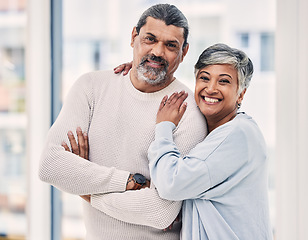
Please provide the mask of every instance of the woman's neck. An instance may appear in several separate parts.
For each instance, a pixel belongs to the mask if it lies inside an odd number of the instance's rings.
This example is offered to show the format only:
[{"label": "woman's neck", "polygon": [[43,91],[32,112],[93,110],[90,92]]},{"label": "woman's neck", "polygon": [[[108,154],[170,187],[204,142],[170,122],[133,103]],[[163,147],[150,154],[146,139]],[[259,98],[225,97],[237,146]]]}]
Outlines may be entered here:
[{"label": "woman's neck", "polygon": [[233,114],[229,114],[225,117],[219,120],[215,119],[217,118],[206,117],[207,121],[207,124],[209,133],[218,127],[234,119],[237,114],[237,108],[236,110],[231,113]]}]

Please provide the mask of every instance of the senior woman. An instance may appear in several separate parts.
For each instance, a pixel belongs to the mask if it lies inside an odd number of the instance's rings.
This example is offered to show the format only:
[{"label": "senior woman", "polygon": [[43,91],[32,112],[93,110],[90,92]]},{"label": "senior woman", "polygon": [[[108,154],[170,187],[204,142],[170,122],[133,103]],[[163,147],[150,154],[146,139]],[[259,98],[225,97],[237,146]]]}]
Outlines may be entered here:
[{"label": "senior woman", "polygon": [[[195,66],[196,85],[195,90],[195,100],[200,110],[206,118],[209,133],[203,142],[199,143],[187,156],[182,156],[173,140],[173,131],[178,125],[186,109],[185,99],[188,93],[182,92],[164,97],[159,107],[156,123],[155,138],[148,151],[151,180],[156,187],[160,196],[165,199],[177,201],[183,200],[181,240],[272,240],[272,231],[270,226],[267,187],[267,157],[265,141],[259,128],[252,118],[239,110],[253,73],[253,66],[251,61],[244,52],[230,47],[224,44],[215,44],[204,51],[200,56]],[[116,67],[114,72],[122,72],[127,74],[131,66],[130,62]],[[71,141],[76,145],[76,141],[72,137]],[[69,151],[68,145],[64,147]]]},{"label": "senior woman", "polygon": [[238,110],[251,80],[253,72],[253,66],[251,60],[241,51],[222,44],[216,44],[206,49],[200,56],[195,66],[196,85],[195,90],[195,99],[200,110],[207,120],[209,135],[186,156],[182,157],[173,140],[172,131],[177,127],[187,105],[183,102],[187,95],[183,92],[174,94],[168,99],[164,98],[159,108],[156,127],[155,140],[151,145],[148,152],[151,179],[156,187],[160,196],[165,199],[177,201],[184,200],[182,211],[183,221],[181,237],[186,240],[200,239],[221,240],[245,239],[250,240],[272,239],[272,235],[269,218],[269,211],[267,190],[267,158],[265,141],[255,121],[248,115]]}]

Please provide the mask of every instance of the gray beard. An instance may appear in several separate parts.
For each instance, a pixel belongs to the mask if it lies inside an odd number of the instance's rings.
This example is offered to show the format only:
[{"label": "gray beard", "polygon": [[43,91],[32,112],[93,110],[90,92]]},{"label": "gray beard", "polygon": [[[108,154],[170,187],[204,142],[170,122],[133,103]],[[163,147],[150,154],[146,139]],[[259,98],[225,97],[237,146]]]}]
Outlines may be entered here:
[{"label": "gray beard", "polygon": [[137,71],[138,79],[142,80],[151,85],[163,85],[166,83],[166,79],[165,78],[167,73],[167,69],[166,68],[162,69],[157,69],[149,67],[144,66],[144,64],[139,64],[138,68],[137,66]]}]

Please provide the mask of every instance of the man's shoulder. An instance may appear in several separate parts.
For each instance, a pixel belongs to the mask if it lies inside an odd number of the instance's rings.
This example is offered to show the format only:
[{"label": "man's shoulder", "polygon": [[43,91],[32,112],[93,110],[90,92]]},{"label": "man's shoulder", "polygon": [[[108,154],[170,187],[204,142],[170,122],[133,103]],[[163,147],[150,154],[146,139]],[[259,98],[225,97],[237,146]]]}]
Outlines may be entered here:
[{"label": "man's shoulder", "polygon": [[174,88],[181,89],[189,93],[189,94],[193,94],[192,88],[191,90],[186,84],[185,84],[181,81],[177,79],[175,79],[173,83],[174,87]]},{"label": "man's shoulder", "polygon": [[121,75],[119,74],[115,74],[113,70],[96,70],[98,71],[94,71],[88,72],[82,75],[81,77],[94,79],[95,80],[105,80],[117,78],[121,77]]},{"label": "man's shoulder", "polygon": [[82,74],[77,80],[75,84],[83,86],[93,87],[95,89],[99,89],[102,87],[113,86],[118,84],[122,82],[123,77],[124,76],[119,74],[115,74],[113,70],[96,70],[98,71],[93,71]]}]

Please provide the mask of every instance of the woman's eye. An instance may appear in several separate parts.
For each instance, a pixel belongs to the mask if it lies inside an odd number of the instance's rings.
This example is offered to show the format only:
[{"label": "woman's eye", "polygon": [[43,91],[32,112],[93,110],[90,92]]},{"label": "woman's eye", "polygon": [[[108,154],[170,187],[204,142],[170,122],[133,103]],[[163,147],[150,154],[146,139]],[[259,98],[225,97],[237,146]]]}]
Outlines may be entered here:
[{"label": "woman's eye", "polygon": [[204,81],[208,81],[210,79],[207,77],[202,76],[202,77],[199,78]]},{"label": "woman's eye", "polygon": [[230,83],[230,81],[226,79],[221,79],[220,82],[224,84]]}]

